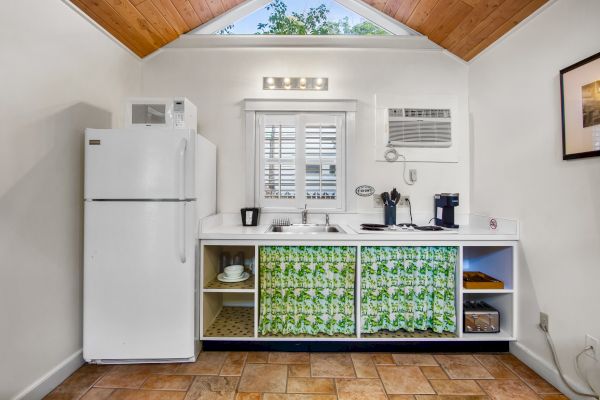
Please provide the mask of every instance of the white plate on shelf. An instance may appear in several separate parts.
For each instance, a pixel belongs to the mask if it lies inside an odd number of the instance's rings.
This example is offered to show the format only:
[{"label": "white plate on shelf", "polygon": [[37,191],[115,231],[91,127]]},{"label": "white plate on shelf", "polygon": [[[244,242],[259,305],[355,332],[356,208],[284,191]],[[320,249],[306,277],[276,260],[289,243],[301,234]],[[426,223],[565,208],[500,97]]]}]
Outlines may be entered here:
[{"label": "white plate on shelf", "polygon": [[217,279],[222,282],[230,283],[241,282],[247,280],[250,276],[251,275],[247,272],[243,272],[240,277],[234,278],[229,278],[223,273],[218,274]]}]

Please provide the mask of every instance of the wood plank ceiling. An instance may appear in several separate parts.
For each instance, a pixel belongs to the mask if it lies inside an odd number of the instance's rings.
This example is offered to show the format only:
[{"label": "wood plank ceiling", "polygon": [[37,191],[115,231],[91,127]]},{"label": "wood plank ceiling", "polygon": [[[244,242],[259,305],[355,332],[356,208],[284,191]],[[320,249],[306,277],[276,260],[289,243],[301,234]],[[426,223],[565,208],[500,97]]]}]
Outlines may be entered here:
[{"label": "wood plank ceiling", "polygon": [[[470,60],[479,53],[548,1],[549,0],[363,0],[372,6],[417,31],[464,60]],[[190,31],[243,2],[245,0],[72,0],[70,1],[140,57],[144,57],[172,41],[182,34]]]}]

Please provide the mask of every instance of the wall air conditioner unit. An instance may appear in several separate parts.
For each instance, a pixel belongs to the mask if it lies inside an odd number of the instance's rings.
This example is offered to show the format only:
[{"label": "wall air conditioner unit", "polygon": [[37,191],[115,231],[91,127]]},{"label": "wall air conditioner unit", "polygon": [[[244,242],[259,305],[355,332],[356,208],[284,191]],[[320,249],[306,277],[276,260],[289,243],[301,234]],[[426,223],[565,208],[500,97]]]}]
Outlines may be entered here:
[{"label": "wall air conditioner unit", "polygon": [[451,109],[403,108],[389,108],[386,123],[388,138],[387,146],[392,147],[431,148],[446,148],[451,147],[452,143],[451,120]]}]

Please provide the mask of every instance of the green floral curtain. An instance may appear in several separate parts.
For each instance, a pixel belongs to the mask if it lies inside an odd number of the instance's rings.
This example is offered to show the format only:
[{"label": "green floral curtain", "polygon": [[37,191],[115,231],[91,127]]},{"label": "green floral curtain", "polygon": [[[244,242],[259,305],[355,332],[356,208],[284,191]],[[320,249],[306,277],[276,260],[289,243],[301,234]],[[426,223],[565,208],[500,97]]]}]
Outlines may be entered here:
[{"label": "green floral curtain", "polygon": [[456,328],[455,289],[455,269],[458,251],[456,247],[363,247],[361,251],[361,311],[362,333],[372,333],[382,330],[396,331],[402,329],[410,332],[430,329],[438,333],[445,331],[454,332]]},{"label": "green floral curtain", "polygon": [[336,246],[268,246],[259,248],[260,308],[259,331],[261,335],[274,334],[290,335],[343,334],[351,335],[355,333],[354,291],[355,287],[356,247]]}]

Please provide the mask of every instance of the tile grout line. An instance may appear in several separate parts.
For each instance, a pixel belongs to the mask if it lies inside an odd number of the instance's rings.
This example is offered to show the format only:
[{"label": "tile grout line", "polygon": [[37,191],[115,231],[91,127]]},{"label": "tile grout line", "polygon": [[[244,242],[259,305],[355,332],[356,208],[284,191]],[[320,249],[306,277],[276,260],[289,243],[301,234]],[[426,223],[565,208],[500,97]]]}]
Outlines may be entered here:
[{"label": "tile grout line", "polygon": [[[498,357],[496,357],[499,362],[515,375],[518,379],[520,381],[523,383],[530,389],[539,397],[541,398],[540,394],[533,388],[528,384],[528,383],[522,376],[508,364]],[[522,361],[517,358],[518,361],[522,363]],[[529,368],[528,366],[523,363],[525,366]],[[508,354],[510,354],[514,357],[515,356],[510,353]]]}]

